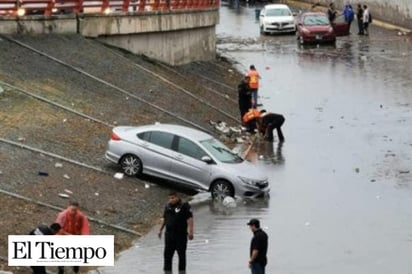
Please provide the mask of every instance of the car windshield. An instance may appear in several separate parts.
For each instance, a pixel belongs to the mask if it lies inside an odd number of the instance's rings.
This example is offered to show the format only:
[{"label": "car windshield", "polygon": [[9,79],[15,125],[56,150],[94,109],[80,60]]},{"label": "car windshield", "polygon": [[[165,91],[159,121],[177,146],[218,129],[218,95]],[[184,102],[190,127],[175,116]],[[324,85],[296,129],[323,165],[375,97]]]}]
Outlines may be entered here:
[{"label": "car windshield", "polygon": [[238,155],[234,153],[227,147],[223,144],[217,140],[212,138],[213,139],[208,139],[200,142],[210,154],[211,154],[218,160],[225,163],[239,163],[243,161],[243,159]]},{"label": "car windshield", "polygon": [[266,10],[266,16],[292,16],[291,12],[289,11],[291,10],[285,9],[270,9]]},{"label": "car windshield", "polygon": [[318,15],[320,16],[305,16],[303,21],[304,23],[304,25],[314,26],[315,25],[329,25],[329,21],[327,17],[326,16],[322,16]]}]

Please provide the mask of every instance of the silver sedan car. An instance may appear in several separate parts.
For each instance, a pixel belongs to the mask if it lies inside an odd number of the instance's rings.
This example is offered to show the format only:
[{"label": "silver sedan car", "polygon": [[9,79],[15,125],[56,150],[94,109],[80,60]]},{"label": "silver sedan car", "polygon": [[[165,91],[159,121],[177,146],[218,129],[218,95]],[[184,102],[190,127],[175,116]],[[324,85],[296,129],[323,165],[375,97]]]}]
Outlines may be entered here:
[{"label": "silver sedan car", "polygon": [[219,141],[208,134],[198,130],[184,126],[168,124],[155,124],[137,127],[121,126],[113,128],[105,156],[109,160],[120,165],[124,173],[129,176],[135,176],[142,173],[176,182],[197,190],[210,191],[213,198],[222,199],[227,196],[256,197],[265,196],[269,191],[268,179],[249,162],[240,157]]}]

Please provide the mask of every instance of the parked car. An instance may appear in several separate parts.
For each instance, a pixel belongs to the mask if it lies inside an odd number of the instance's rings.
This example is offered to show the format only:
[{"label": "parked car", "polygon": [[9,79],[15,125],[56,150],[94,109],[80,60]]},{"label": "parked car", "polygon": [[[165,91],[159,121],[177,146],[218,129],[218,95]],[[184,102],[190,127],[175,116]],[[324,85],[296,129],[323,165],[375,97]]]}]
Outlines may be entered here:
[{"label": "parked car", "polygon": [[124,173],[129,176],[135,176],[142,173],[176,182],[197,190],[210,191],[213,198],[222,199],[227,196],[257,197],[263,196],[269,192],[269,186],[267,177],[261,174],[253,164],[243,159],[219,141],[208,134],[198,130],[184,126],[168,124],[156,124],[136,127],[122,126],[113,128],[105,156],[109,160],[120,165]]},{"label": "parked car", "polygon": [[264,34],[273,33],[296,33],[296,26],[294,17],[292,12],[288,6],[283,4],[270,4],[265,6],[260,12],[259,19],[260,32]]},{"label": "parked car", "polygon": [[336,43],[336,36],[342,36],[349,35],[349,26],[345,21],[342,15],[338,16],[332,25],[326,14],[321,12],[304,12],[298,16],[297,21],[297,39],[300,44],[315,43],[315,44],[322,43]]}]

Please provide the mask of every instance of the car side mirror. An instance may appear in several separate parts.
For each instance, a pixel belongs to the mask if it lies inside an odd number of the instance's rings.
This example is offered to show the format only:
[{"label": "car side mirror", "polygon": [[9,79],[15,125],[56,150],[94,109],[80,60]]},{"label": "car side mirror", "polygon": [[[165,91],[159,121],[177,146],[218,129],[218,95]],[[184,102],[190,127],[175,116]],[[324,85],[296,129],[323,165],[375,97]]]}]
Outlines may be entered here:
[{"label": "car side mirror", "polygon": [[208,156],[203,156],[201,159],[202,161],[208,164],[210,164],[214,163],[213,159],[212,159]]}]

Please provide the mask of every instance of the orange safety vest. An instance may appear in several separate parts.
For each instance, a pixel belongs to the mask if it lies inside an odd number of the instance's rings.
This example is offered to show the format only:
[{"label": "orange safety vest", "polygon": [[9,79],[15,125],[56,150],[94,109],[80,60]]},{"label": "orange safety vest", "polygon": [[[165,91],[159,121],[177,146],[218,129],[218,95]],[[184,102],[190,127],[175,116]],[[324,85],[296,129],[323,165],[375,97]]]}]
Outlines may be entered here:
[{"label": "orange safety vest", "polygon": [[250,122],[250,121],[259,117],[260,117],[260,111],[256,109],[252,109],[250,110],[246,113],[244,115],[242,118],[243,122],[246,123]]},{"label": "orange safety vest", "polygon": [[254,89],[258,89],[259,83],[259,73],[255,70],[249,70],[248,75],[250,79],[249,82],[249,88]]}]

